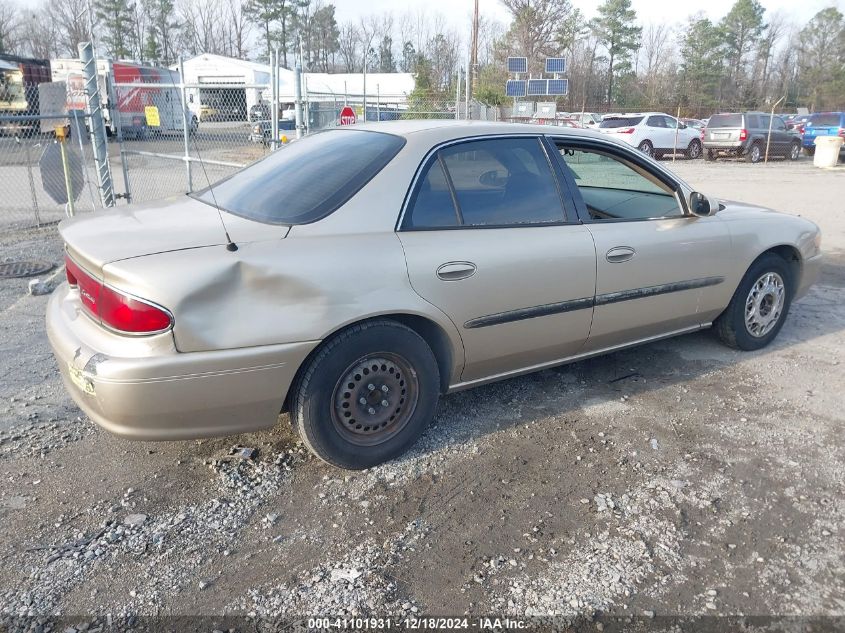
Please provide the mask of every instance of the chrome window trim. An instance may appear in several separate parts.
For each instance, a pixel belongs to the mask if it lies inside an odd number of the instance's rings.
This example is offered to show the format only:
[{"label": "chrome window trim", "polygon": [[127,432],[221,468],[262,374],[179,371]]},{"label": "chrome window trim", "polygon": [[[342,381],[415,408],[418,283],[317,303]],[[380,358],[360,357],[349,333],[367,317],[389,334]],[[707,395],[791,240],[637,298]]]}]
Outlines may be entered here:
[{"label": "chrome window trim", "polygon": [[[414,176],[404,197],[401,210],[394,228],[395,233],[408,232],[444,230],[499,229],[576,225],[581,223],[577,218],[577,209],[575,220],[570,220],[558,175],[543,142],[544,134],[537,132],[515,132],[513,133],[487,134],[459,137],[438,143],[428,150],[417,167]],[[496,225],[464,225],[445,227],[403,227],[404,220],[423,173],[429,167],[429,163],[440,150],[451,146],[469,142],[505,139],[509,138],[527,138],[537,140],[549,164],[549,169],[559,195],[560,203],[564,219],[560,222],[500,224]],[[444,171],[448,172],[443,164]]]}]

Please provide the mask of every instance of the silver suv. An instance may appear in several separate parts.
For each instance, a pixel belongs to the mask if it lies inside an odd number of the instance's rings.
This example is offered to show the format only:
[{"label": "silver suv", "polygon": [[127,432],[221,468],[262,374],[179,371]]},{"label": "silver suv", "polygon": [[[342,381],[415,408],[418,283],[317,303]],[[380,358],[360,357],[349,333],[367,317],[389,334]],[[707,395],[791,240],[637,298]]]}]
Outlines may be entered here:
[{"label": "silver suv", "polygon": [[[702,134],[705,159],[711,161],[721,156],[742,157],[748,162],[757,163],[766,155],[767,143],[769,156],[787,157],[791,160],[797,160],[801,150],[801,138],[796,132],[787,129],[786,124],[780,116],[759,112],[746,112],[744,113],[723,113],[713,115],[709,120]],[[770,122],[771,123],[771,135],[769,139]]]}]

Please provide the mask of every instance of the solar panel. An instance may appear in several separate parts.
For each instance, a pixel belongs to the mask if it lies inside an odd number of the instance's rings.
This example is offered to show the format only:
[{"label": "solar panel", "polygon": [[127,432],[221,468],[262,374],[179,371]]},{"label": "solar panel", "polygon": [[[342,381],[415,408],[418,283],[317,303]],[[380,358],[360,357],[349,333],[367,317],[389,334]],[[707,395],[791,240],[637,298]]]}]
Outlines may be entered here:
[{"label": "solar panel", "polygon": [[545,63],[545,73],[566,73],[566,58],[546,58]]},{"label": "solar panel", "polygon": [[528,96],[544,95],[548,94],[547,89],[548,84],[548,80],[544,79],[532,79],[528,80],[527,93]]},{"label": "solar panel", "polygon": [[568,79],[549,79],[548,82],[548,95],[568,95]]},{"label": "solar panel", "polygon": [[508,72],[515,73],[527,73],[527,57],[507,57],[507,68]]},{"label": "solar panel", "polygon": [[506,96],[511,97],[525,97],[527,93],[527,80],[508,80],[506,84]]}]

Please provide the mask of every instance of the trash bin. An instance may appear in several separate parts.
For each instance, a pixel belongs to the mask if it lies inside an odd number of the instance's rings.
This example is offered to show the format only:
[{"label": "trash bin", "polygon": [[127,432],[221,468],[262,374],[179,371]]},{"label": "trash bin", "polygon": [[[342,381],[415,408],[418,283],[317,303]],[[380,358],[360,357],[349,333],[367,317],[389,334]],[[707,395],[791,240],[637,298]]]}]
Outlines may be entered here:
[{"label": "trash bin", "polygon": [[829,168],[835,167],[839,157],[839,153],[845,139],[839,136],[820,136],[815,139],[816,150],[814,157],[814,166],[818,167]]}]

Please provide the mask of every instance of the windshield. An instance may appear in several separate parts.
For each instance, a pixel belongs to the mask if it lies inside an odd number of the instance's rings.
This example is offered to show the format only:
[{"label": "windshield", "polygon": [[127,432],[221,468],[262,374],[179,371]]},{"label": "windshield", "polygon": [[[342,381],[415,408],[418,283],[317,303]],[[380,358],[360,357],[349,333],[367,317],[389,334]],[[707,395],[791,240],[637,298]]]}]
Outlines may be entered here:
[{"label": "windshield", "polygon": [[390,161],[405,144],[405,139],[394,135],[379,132],[348,130],[333,130],[315,134],[294,142],[258,161],[213,186],[213,195],[209,188],[196,194],[196,198],[212,206],[216,203],[225,211],[250,219],[273,224],[302,224],[315,221],[332,213],[356,193]]},{"label": "windshield", "polygon": [[613,117],[611,118],[605,117],[598,126],[601,128],[617,128],[634,126],[640,123],[645,118],[642,116],[635,116],[633,117]]},{"label": "windshield", "polygon": [[714,114],[709,120],[707,126],[709,128],[742,128],[743,126],[741,114]]},{"label": "windshield", "polygon": [[825,113],[823,114],[815,114],[810,117],[806,125],[813,127],[838,127],[840,124],[840,113]]}]

